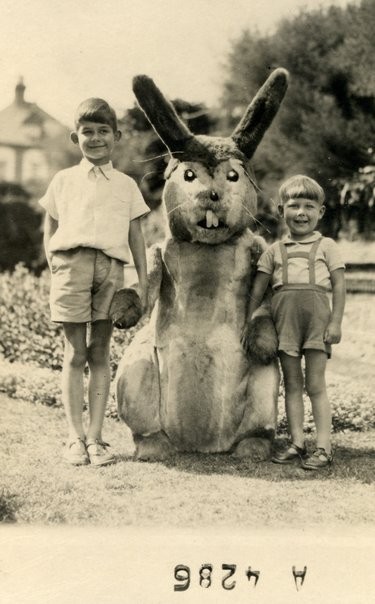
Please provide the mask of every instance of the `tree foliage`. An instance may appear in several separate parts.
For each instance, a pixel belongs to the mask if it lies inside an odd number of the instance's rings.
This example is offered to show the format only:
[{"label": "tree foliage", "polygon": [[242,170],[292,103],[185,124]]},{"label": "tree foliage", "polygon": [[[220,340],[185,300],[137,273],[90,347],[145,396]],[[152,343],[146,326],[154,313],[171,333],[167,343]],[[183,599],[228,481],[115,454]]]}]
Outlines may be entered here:
[{"label": "tree foliage", "polygon": [[0,272],[13,270],[18,263],[22,262],[29,268],[38,270],[44,262],[41,256],[42,233],[41,228],[41,213],[35,210],[30,203],[30,195],[20,184],[7,182],[0,182],[0,214],[1,218],[0,241]]},{"label": "tree foliage", "polygon": [[278,66],[286,67],[290,74],[290,84],[283,104],[273,124],[264,139],[254,160],[254,168],[263,188],[269,189],[271,198],[279,181],[287,175],[304,172],[317,179],[330,194],[334,188],[369,161],[368,150],[375,142],[375,47],[373,33],[375,29],[375,0],[363,0],[359,5],[349,5],[344,8],[333,6],[310,11],[303,10],[292,18],[281,20],[273,34],[262,35],[258,32],[247,30],[234,42],[228,57],[221,104],[228,114],[227,129],[231,128],[271,71]]}]

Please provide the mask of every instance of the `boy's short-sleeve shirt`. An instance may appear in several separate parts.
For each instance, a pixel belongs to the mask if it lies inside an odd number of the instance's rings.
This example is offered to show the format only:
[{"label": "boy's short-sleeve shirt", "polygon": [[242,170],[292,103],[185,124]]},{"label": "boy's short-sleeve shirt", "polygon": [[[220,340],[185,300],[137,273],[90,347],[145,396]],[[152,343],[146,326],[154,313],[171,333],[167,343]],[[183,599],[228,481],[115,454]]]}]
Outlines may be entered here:
[{"label": "boy's short-sleeve shirt", "polygon": [[130,260],[128,241],[129,225],[130,221],[142,216],[150,211],[133,179],[113,168],[112,163],[101,166],[95,166],[83,158],[80,164],[58,172],[51,181],[46,193],[39,202],[49,215],[58,222],[58,226],[49,243],[49,252],[53,252],[71,249],[82,246],[101,250],[109,256],[126,263]]},{"label": "boy's short-sleeve shirt", "polygon": [[[338,246],[333,239],[326,237],[322,237],[315,258],[315,268],[316,284],[330,290],[331,286],[330,274],[335,270],[341,268],[345,268]],[[272,275],[271,280],[272,289],[276,289],[282,285],[282,262],[279,242],[275,242],[262,254],[258,262],[258,270],[266,273]],[[309,276],[308,263],[305,258],[298,257],[288,258],[288,279],[289,283],[299,283],[304,284],[309,283]],[[302,241],[294,241],[288,236],[282,239],[288,250],[294,252],[298,251],[309,252],[311,247],[314,242],[322,236],[319,232],[314,231],[310,237]]]}]

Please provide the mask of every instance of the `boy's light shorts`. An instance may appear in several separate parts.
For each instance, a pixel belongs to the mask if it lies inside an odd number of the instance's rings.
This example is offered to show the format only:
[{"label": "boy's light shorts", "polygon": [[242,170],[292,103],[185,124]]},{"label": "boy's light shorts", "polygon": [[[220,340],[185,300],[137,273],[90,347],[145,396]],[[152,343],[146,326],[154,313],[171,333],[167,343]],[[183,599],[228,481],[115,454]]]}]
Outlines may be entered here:
[{"label": "boy's light shorts", "polygon": [[91,248],[78,247],[70,250],[54,252],[51,261],[51,283],[50,298],[51,320],[55,322],[64,322],[83,323],[109,319],[109,309],[115,292],[123,286],[124,277],[123,264],[120,260],[108,257],[103,251]]},{"label": "boy's light shorts", "polygon": [[331,345],[324,342],[324,334],[330,320],[331,314],[329,300],[326,293],[312,290],[291,290],[287,291],[282,289],[274,294],[272,298],[272,314],[279,340],[278,348],[291,356],[301,357],[306,349],[320,350],[326,353],[329,359],[331,355]]}]

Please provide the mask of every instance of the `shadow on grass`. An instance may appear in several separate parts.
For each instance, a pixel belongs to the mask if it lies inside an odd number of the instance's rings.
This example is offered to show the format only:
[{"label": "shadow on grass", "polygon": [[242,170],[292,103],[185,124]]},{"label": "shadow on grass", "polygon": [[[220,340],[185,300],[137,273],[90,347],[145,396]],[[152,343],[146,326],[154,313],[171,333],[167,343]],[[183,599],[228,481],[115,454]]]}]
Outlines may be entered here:
[{"label": "shadow on grass", "polygon": [[[366,484],[375,483],[375,447],[360,447],[354,445],[338,445],[333,448],[334,460],[332,465],[318,471],[302,469],[298,462],[288,465],[278,465],[269,461],[255,462],[248,459],[239,459],[225,453],[215,454],[178,454],[165,460],[157,462],[169,469],[173,469],[182,472],[201,475],[227,475],[265,480],[270,482],[301,481],[343,479],[350,479]],[[286,444],[286,439],[277,439],[275,449],[281,448]],[[309,451],[313,451],[313,445],[307,442]],[[143,464],[148,462],[136,462]]]}]

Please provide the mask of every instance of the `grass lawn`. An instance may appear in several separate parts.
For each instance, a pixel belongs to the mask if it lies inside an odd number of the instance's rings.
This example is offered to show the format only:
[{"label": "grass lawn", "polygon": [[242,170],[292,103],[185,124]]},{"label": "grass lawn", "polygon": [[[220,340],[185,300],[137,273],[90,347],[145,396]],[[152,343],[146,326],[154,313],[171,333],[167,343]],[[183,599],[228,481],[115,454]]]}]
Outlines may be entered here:
[{"label": "grass lawn", "polygon": [[320,523],[346,526],[373,522],[375,493],[375,432],[334,434],[335,462],[331,468],[318,473],[307,472],[297,466],[281,467],[265,462],[256,464],[233,459],[226,455],[180,455],[166,462],[150,464],[132,461],[133,446],[131,436],[124,425],[111,419],[106,420],[105,435],[118,455],[117,464],[103,468],[66,466],[61,460],[61,445],[65,432],[65,421],[62,411],[0,396],[1,425],[0,454],[2,471],[0,509],[2,519],[22,523],[121,526],[223,526],[238,525],[251,527],[260,526],[315,526]]},{"label": "grass lawn", "polygon": [[[61,459],[62,445],[67,430],[62,410],[29,403],[0,394],[0,457],[1,461],[0,504],[0,521],[39,525],[166,527],[226,526],[257,527],[316,527],[322,524],[343,527],[374,524],[375,478],[375,431],[338,433],[333,435],[335,462],[332,467],[317,473],[305,471],[297,466],[279,466],[266,462],[256,464],[245,460],[237,460],[225,455],[180,455],[166,462],[150,464],[132,461],[133,445],[131,436],[125,425],[109,418],[105,420],[104,436],[117,455],[117,464],[103,468],[65,466]],[[343,328],[343,338],[328,365],[327,382],[334,385],[339,378],[349,390],[351,386],[375,389],[375,374],[373,370],[375,322],[374,297],[370,295],[348,296]],[[308,437],[308,443],[313,446],[312,437]],[[283,444],[281,438],[275,444]]]}]

